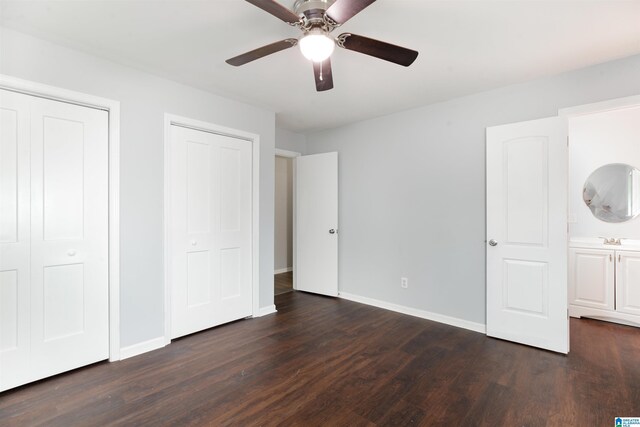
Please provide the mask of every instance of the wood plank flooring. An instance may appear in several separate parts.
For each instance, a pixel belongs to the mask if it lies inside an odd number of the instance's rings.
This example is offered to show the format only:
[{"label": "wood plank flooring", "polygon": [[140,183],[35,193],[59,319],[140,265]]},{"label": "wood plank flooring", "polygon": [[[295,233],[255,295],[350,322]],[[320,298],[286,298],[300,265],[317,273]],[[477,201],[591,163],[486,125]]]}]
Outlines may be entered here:
[{"label": "wood plank flooring", "polygon": [[484,335],[343,300],[292,292],[276,297],[278,314],[233,323],[177,340],[166,348],[116,363],[102,363],[0,394],[0,426],[180,426],[193,425],[224,426],[410,426],[613,426],[614,416],[640,416],[640,329],[589,320],[571,320],[572,352],[568,357],[494,339]]},{"label": "wood plank flooring", "polygon": [[278,295],[284,293],[293,291],[293,272],[283,273],[274,275],[274,295]]}]

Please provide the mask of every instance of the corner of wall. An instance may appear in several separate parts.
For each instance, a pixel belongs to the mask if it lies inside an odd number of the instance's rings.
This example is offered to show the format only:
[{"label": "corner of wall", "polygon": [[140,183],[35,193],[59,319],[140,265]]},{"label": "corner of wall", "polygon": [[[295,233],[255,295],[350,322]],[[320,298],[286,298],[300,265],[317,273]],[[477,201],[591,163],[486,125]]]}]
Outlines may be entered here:
[{"label": "corner of wall", "polygon": [[307,153],[307,140],[306,135],[298,133],[282,128],[276,126],[275,137],[275,144],[276,148],[300,153],[304,155]]}]

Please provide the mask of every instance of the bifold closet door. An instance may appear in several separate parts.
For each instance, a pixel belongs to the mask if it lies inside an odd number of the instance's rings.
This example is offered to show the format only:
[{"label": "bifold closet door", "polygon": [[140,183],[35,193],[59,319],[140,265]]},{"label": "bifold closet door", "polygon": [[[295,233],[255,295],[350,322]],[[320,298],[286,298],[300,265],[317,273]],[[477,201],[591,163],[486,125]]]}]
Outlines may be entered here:
[{"label": "bifold closet door", "polygon": [[28,382],[30,377],[30,312],[30,168],[29,160],[30,144],[29,131],[30,97],[0,90],[0,391]]},{"label": "bifold closet door", "polygon": [[252,315],[252,259],[251,246],[252,234],[251,207],[252,193],[251,176],[252,147],[249,141],[171,125],[169,160],[170,200],[169,269],[171,292],[171,337],[175,338]]},{"label": "bifold closet door", "polygon": [[108,115],[105,111],[2,91],[2,119],[1,148],[2,176],[0,204],[1,219],[0,308],[0,389],[6,389],[108,358]]}]

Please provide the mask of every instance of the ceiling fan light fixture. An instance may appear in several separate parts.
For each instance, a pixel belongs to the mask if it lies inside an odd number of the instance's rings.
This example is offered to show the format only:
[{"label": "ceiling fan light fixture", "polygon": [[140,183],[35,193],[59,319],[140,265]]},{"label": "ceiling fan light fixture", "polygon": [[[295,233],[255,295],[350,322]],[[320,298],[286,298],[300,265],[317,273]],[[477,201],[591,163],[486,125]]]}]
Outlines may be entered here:
[{"label": "ceiling fan light fixture", "polygon": [[281,4],[279,0],[244,0],[286,23],[302,31],[303,35],[300,39],[290,38],[266,45],[226,60],[229,65],[240,66],[298,45],[304,57],[312,62],[317,92],[333,89],[333,79],[330,59],[337,45],[343,49],[363,54],[406,67],[410,66],[417,58],[418,52],[410,49],[351,33],[344,33],[335,38],[330,34],[377,0],[295,0],[293,10]]},{"label": "ceiling fan light fixture", "polygon": [[300,49],[304,57],[314,62],[323,62],[331,56],[335,48],[335,41],[324,31],[320,29],[313,29],[306,34],[299,42]]}]

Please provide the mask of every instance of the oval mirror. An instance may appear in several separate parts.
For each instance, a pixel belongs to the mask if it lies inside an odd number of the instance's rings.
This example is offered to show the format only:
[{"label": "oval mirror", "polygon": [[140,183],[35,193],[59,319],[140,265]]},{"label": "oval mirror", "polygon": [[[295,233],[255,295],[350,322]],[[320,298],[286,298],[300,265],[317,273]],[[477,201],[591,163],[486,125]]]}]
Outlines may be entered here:
[{"label": "oval mirror", "polygon": [[632,219],[640,214],[640,170],[626,164],[608,164],[597,169],[589,176],[584,185],[583,192],[583,199],[595,217],[605,222],[616,223],[624,222]]}]

